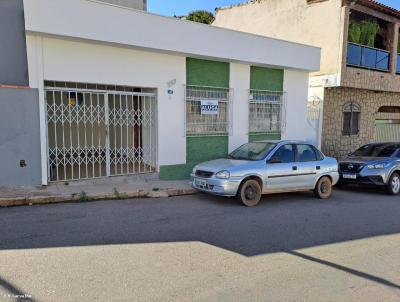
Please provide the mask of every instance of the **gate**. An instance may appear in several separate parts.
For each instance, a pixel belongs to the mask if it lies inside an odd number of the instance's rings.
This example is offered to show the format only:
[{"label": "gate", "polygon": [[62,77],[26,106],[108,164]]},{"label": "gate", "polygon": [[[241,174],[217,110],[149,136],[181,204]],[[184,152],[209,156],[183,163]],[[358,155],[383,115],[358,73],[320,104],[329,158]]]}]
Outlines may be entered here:
[{"label": "gate", "polygon": [[322,118],[323,110],[321,105],[309,102],[307,106],[307,121],[310,131],[311,134],[312,132],[312,136],[308,138],[309,142],[320,148],[321,146],[321,142]]},{"label": "gate", "polygon": [[157,168],[157,94],[120,91],[46,87],[45,92],[47,105],[48,141],[48,173],[50,182],[89,179],[110,176],[149,173],[155,172]]},{"label": "gate", "polygon": [[400,141],[400,120],[376,120],[375,122],[374,139],[375,142],[395,142]]}]

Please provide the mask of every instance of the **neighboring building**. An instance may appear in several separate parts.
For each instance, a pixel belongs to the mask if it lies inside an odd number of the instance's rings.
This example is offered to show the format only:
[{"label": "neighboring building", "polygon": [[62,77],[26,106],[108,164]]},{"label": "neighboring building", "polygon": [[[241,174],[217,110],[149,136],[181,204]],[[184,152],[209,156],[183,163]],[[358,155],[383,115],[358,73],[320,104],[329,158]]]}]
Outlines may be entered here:
[{"label": "neighboring building", "polygon": [[[322,147],[324,152],[330,155],[341,157],[363,144],[373,141],[400,141],[400,62],[398,62],[398,43],[400,12],[372,0],[257,0],[235,6],[218,9],[216,15],[215,26],[223,27],[300,43],[310,44],[321,48],[321,70],[310,75],[309,108],[323,104],[324,112],[323,116]],[[366,22],[377,30],[375,39],[371,41],[370,47],[348,42],[355,38],[349,34],[349,27],[353,32],[355,27]]]},{"label": "neighboring building", "polygon": [[[26,0],[8,2],[15,13],[8,24],[15,39],[13,47],[2,48],[7,73],[0,68],[1,83],[20,87],[0,88],[0,101],[3,108],[0,112],[0,167],[0,185],[46,185],[51,182],[64,182],[104,177],[146,174],[166,179],[182,179],[188,176],[194,165],[202,161],[224,156],[230,151],[249,140],[268,138],[296,139],[307,137],[306,109],[309,73],[319,70],[320,49],[313,47],[219,28],[89,0]],[[15,72],[7,63],[20,61]],[[8,31],[0,31],[3,41],[8,41]]]}]

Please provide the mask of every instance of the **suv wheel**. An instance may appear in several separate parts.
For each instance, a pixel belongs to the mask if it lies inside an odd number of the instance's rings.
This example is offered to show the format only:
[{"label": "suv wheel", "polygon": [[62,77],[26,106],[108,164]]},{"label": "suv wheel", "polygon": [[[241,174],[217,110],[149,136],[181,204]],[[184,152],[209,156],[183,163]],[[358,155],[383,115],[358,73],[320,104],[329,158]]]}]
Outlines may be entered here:
[{"label": "suv wheel", "polygon": [[323,176],[325,177],[321,177],[317,183],[316,187],[314,190],[314,195],[318,198],[322,199],[326,199],[330,197],[332,193],[332,183],[329,177]]},{"label": "suv wheel", "polygon": [[243,205],[250,207],[255,206],[260,202],[262,194],[260,185],[256,180],[250,179],[243,183],[240,188],[238,196]]},{"label": "suv wheel", "polygon": [[387,192],[391,195],[398,195],[400,192],[400,177],[398,173],[393,173],[389,180],[387,187]]}]

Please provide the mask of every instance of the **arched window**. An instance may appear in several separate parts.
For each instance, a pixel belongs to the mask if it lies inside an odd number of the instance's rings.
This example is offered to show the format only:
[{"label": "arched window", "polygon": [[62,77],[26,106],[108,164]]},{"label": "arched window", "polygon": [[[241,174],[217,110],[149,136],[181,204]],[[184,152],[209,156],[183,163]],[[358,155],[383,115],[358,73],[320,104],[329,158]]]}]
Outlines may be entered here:
[{"label": "arched window", "polygon": [[343,129],[342,131],[343,135],[357,135],[359,132],[359,124],[361,112],[361,106],[354,102],[349,102],[344,105],[343,110]]}]

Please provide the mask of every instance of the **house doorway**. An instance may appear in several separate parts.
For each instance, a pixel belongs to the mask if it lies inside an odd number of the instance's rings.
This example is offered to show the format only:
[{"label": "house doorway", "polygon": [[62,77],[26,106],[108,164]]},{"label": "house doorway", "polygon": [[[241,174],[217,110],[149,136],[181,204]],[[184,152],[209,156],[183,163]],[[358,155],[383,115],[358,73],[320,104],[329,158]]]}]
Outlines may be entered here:
[{"label": "house doorway", "polygon": [[70,84],[60,85],[56,83],[52,86],[46,86],[45,91],[47,110],[48,158],[48,168],[49,182],[70,181],[124,175],[150,173],[156,172],[157,166],[157,96],[154,90],[128,87],[84,84]]}]

